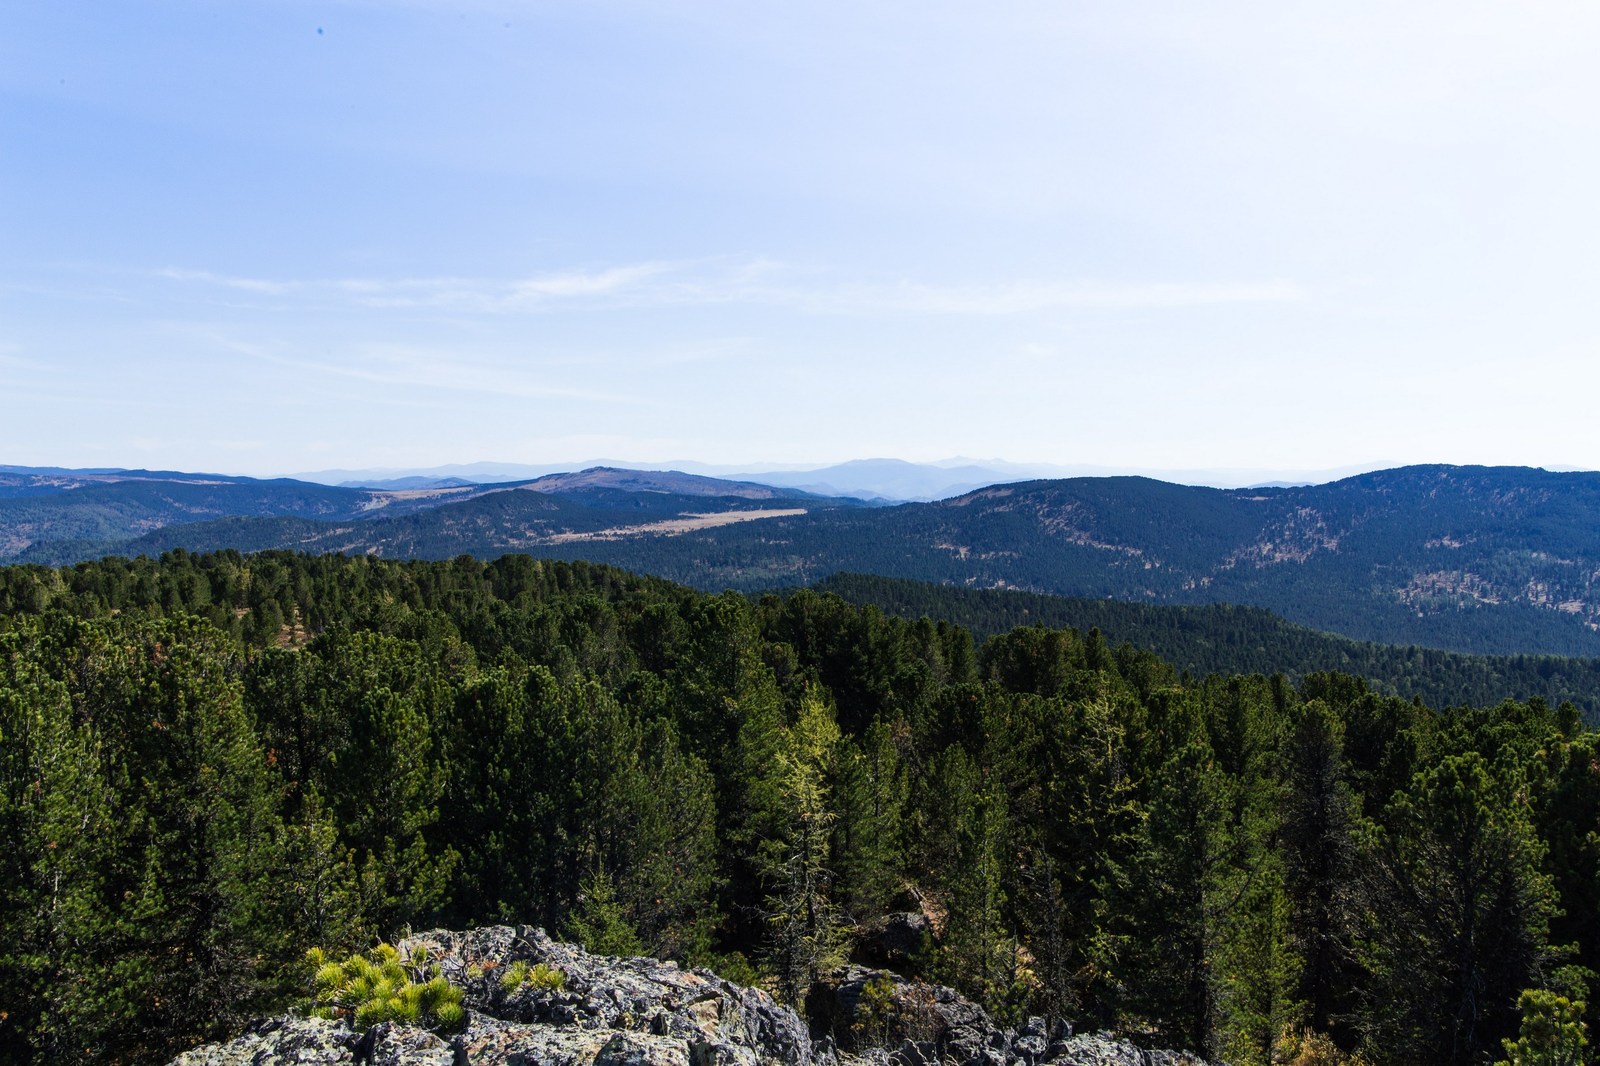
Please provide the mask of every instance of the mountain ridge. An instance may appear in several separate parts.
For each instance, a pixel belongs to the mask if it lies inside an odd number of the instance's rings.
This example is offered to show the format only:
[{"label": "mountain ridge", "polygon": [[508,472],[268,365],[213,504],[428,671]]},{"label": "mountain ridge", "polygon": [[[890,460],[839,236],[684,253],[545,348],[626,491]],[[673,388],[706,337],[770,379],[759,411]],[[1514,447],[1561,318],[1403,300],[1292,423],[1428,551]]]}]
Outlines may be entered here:
[{"label": "mountain ridge", "polygon": [[[977,588],[1018,588],[1040,593],[1174,604],[1229,602],[1265,607],[1294,622],[1357,639],[1479,653],[1600,654],[1600,473],[1434,464],[1363,473],[1321,485],[1230,489],[1178,485],[1142,476],[1032,480],[990,485],[949,499],[878,507],[679,472],[579,471],[518,483],[385,493],[291,482],[208,485],[130,481],[23,499],[0,499],[0,559],[57,564],[106,554],[235,548],[357,552],[424,558],[527,552],[548,557],[593,559],[708,589],[753,590],[810,583],[846,570]],[[761,521],[708,521],[705,515],[762,510]],[[215,499],[231,493],[250,503],[225,514]]]}]

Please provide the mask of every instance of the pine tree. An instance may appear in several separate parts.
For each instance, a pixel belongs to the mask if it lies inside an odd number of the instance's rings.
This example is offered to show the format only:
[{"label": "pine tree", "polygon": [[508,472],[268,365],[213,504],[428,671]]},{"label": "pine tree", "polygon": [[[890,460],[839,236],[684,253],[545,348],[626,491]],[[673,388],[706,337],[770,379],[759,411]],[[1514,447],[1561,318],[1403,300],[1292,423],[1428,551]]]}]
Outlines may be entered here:
[{"label": "pine tree", "polygon": [[1521,1018],[1520,1034],[1516,1040],[1504,1039],[1503,1044],[1508,1056],[1495,1066],[1582,1066],[1587,1039],[1586,1028],[1582,1020],[1585,1006],[1582,1001],[1573,1002],[1548,990],[1530,989],[1522,991],[1518,1002]]},{"label": "pine tree", "polygon": [[761,853],[767,890],[765,911],[769,928],[770,960],[776,973],[780,998],[798,1006],[821,971],[836,958],[842,937],[837,910],[831,895],[833,872],[829,866],[829,846],[837,816],[832,807],[832,784],[840,737],[831,707],[818,696],[805,697],[795,724],[786,732],[772,770],[780,831],[762,842]]},{"label": "pine tree", "polygon": [[841,906],[855,921],[866,921],[885,913],[892,898],[902,887],[904,862],[901,821],[907,798],[907,781],[895,740],[896,727],[880,719],[873,722],[859,745],[847,739],[840,750],[837,804],[839,812],[833,849],[837,871],[837,897]]},{"label": "pine tree", "polygon": [[710,958],[712,939],[721,917],[716,900],[717,889],[715,784],[704,762],[684,751],[672,722],[660,719],[643,728],[640,738],[640,805],[628,856],[629,874],[625,895],[632,922],[650,955],[700,964]]},{"label": "pine tree", "polygon": [[106,926],[100,886],[104,844],[111,829],[110,799],[98,774],[94,739],[87,729],[74,723],[68,689],[27,659],[27,648],[42,636],[38,625],[27,625],[0,638],[0,887],[0,1060],[74,1062],[83,1045],[74,1023],[91,1008],[83,994],[98,966],[91,949]]},{"label": "pine tree", "polygon": [[317,721],[338,713],[348,724],[348,732],[337,737],[338,747],[314,759],[323,769],[314,779],[343,833],[343,842],[356,853],[365,914],[382,936],[390,936],[406,923],[428,916],[444,901],[449,878],[459,856],[447,843],[432,838],[446,781],[438,739],[449,716],[449,684],[416,644],[387,635],[337,632],[319,637],[304,654],[315,655],[311,693],[317,706],[308,716]]},{"label": "pine tree", "polygon": [[1418,1063],[1469,1064],[1488,1052],[1498,1036],[1514,1028],[1518,990],[1536,986],[1556,956],[1546,939],[1555,894],[1540,866],[1543,849],[1532,832],[1524,790],[1509,782],[1494,780],[1482,756],[1470,752],[1446,757],[1415,778],[1411,788],[1397,798],[1387,813],[1388,828],[1371,842],[1367,868],[1374,878],[1374,908],[1365,951],[1373,976],[1363,1021],[1373,1047]]},{"label": "pine tree", "polygon": [[1305,704],[1288,746],[1281,849],[1284,861],[1284,885],[1289,901],[1295,950],[1303,962],[1296,992],[1306,1006],[1306,1022],[1315,1031],[1328,1032],[1348,1004],[1353,979],[1355,942],[1365,908],[1361,900],[1355,828],[1357,803],[1344,779],[1342,752],[1342,724],[1319,699]]},{"label": "pine tree", "polygon": [[94,878],[104,916],[89,958],[81,958],[75,1004],[63,1011],[62,1024],[98,1056],[135,1058],[162,1055],[220,1033],[266,1006],[285,945],[266,920],[277,888],[268,881],[277,821],[259,744],[245,714],[232,648],[226,637],[205,623],[180,619],[149,621],[121,618],[77,630],[70,670],[74,707],[94,736],[99,773],[108,792],[108,818],[96,846]]},{"label": "pine tree", "polygon": [[948,908],[941,969],[953,983],[999,1018],[1015,1022],[1027,993],[1019,967],[1018,946],[1009,912],[1010,832],[1005,790],[998,781],[984,782],[975,770],[961,783],[951,782],[950,815],[956,827],[956,854],[948,885]]},{"label": "pine tree", "polygon": [[642,946],[639,936],[629,922],[615,892],[615,886],[603,866],[583,882],[577,905],[568,917],[564,934],[595,954],[628,957],[640,955]]},{"label": "pine tree", "polygon": [[1237,786],[1217,765],[1196,706],[1190,699],[1175,699],[1163,708],[1157,729],[1162,739],[1149,754],[1159,760],[1150,774],[1146,814],[1137,851],[1108,905],[1118,913],[1113,926],[1120,932],[1120,976],[1126,990],[1121,1008],[1156,1025],[1162,1038],[1210,1057],[1217,1051],[1220,995],[1216,964],[1227,921],[1245,895],[1249,876],[1241,865],[1243,842],[1231,819]]},{"label": "pine tree", "polygon": [[1038,961],[1045,1000],[1056,1011],[1078,1017],[1086,1012],[1109,1025],[1118,1009],[1125,945],[1116,905],[1132,903],[1136,895],[1132,880],[1146,829],[1147,811],[1139,800],[1135,771],[1135,746],[1129,732],[1137,729],[1138,713],[1127,703],[1096,699],[1081,703],[1056,703],[1054,727],[1044,730],[1047,745],[1038,760],[1044,777],[1039,833],[1041,854],[1032,878],[1031,904],[1024,911],[1029,924],[1029,944]]}]

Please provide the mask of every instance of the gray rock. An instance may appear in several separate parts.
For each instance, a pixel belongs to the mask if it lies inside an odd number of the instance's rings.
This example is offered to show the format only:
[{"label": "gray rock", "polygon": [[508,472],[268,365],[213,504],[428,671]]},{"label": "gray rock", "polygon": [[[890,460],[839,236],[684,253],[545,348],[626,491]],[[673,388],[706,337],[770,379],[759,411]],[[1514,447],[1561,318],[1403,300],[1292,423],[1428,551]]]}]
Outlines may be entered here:
[{"label": "gray rock", "polygon": [[693,1066],[758,1066],[759,1061],[754,1052],[747,1048],[729,1043],[718,1043],[698,1042],[690,1044],[690,1055]]},{"label": "gray rock", "polygon": [[[1011,1037],[993,1022],[982,1008],[958,995],[953,989],[910,980],[892,972],[851,965],[829,972],[813,988],[807,998],[807,1009],[814,1031],[829,1034],[844,1050],[858,1052],[869,1046],[897,1047],[906,1042],[932,1044],[937,1050],[937,1058],[963,1062],[983,1057],[988,1052],[998,1053],[1003,1059]],[[885,1016],[870,1015],[862,1005],[869,983],[886,982],[889,1006]]]},{"label": "gray rock", "polygon": [[[649,1033],[680,1039],[690,1046],[706,1045],[708,1056],[740,1058],[732,1049],[742,1048],[760,1062],[805,1066],[815,1060],[808,1030],[796,1015],[760,990],[736,986],[708,971],[685,971],[674,963],[645,958],[617,958],[593,955],[575,946],[553,940],[538,928],[498,926],[463,932],[433,931],[412,936],[398,945],[403,954],[423,946],[447,978],[465,990],[464,1006],[484,1015],[522,1023]],[[561,989],[504,988],[500,979],[515,962],[553,967],[565,976]]]},{"label": "gray rock", "polygon": [[681,1039],[628,1032],[617,1032],[605,1044],[595,1058],[595,1066],[690,1066],[689,1048],[687,1042]]},{"label": "gray rock", "polygon": [[613,1034],[606,1031],[559,1029],[543,1024],[528,1024],[473,1017],[466,1032],[451,1039],[460,1064],[471,1066],[591,1066]]},{"label": "gray rock", "polygon": [[920,1042],[905,1040],[891,1057],[895,1066],[936,1066],[939,1061],[937,1046],[931,1042]]},{"label": "gray rock", "polygon": [[[434,931],[411,936],[396,946],[406,958],[420,948],[462,992],[468,1020],[462,1032],[446,1037],[408,1026],[382,1025],[357,1033],[345,1022],[283,1016],[256,1023],[237,1039],[179,1055],[172,1066],[966,1066],[1205,1066],[1185,1053],[1145,1051],[1107,1034],[1071,1036],[1071,1027],[1031,1018],[1016,1032],[996,1025],[982,1008],[946,988],[859,966],[843,967],[820,982],[807,999],[814,1029],[759,989],[737,986],[712,973],[646,958],[621,959],[593,955],[530,927],[497,926],[464,932]],[[888,1017],[871,1019],[871,1033],[856,1027],[868,981],[887,981]],[[504,981],[515,963],[559,969],[557,988]]]},{"label": "gray rock", "polygon": [[355,1063],[362,1037],[345,1022],[286,1015],[256,1022],[239,1037],[228,1043],[210,1045],[179,1055],[171,1066],[342,1066]]},{"label": "gray rock", "polygon": [[1015,1055],[1029,1066],[1039,1062],[1047,1056],[1050,1044],[1047,1024],[1043,1018],[1035,1016],[1027,1019],[1020,1029],[1012,1043],[1012,1050]]},{"label": "gray rock", "polygon": [[1143,1050],[1108,1033],[1075,1035],[1062,1042],[1064,1046],[1061,1055],[1052,1054],[1050,1062],[1064,1066],[1206,1066],[1203,1060],[1187,1052]]},{"label": "gray rock", "polygon": [[375,1027],[368,1035],[369,1048],[363,1060],[374,1066],[453,1066],[455,1059],[454,1048],[432,1032],[414,1027],[386,1023]]}]

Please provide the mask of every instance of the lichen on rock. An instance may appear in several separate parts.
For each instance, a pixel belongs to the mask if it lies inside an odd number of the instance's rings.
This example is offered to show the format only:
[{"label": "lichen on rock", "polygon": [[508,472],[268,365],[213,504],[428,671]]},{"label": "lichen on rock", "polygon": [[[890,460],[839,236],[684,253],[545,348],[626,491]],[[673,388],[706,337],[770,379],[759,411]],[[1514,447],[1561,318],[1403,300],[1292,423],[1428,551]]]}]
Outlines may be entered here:
[{"label": "lichen on rock", "polygon": [[[1070,1028],[1034,1019],[1018,1030],[999,1027],[978,1007],[951,991],[856,966],[837,972],[811,995],[814,1033],[798,1015],[761,990],[734,984],[706,970],[684,970],[671,961],[594,955],[526,926],[494,926],[463,932],[439,930],[414,935],[396,945],[402,956],[422,953],[462,995],[466,1025],[448,1036],[390,1021],[359,1032],[347,1020],[282,1016],[257,1022],[233,1041],[192,1050],[174,1060],[171,1066],[1125,1066],[1204,1066],[1184,1053],[1145,1051],[1107,1035],[1071,1036]],[[876,977],[889,982],[896,1004],[926,1007],[926,1017],[883,1030],[884,1041],[870,1045],[858,1037],[842,1042],[849,1052],[836,1051],[835,1034],[851,1031],[862,988]]]}]

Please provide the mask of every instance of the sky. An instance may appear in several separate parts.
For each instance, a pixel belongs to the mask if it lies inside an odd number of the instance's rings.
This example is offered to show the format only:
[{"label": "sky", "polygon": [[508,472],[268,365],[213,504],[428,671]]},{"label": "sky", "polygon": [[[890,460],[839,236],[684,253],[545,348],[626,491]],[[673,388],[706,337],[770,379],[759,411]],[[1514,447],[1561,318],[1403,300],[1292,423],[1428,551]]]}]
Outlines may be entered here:
[{"label": "sky", "polygon": [[57,0],[0,7],[0,464],[166,468],[266,475],[318,469],[594,459],[805,464],[887,455],[921,462],[957,456],[1140,470],[1235,468],[1274,472],[1441,462],[1600,469],[1600,7],[1589,3],[970,3],[405,0],[154,0],[136,5]]}]

